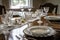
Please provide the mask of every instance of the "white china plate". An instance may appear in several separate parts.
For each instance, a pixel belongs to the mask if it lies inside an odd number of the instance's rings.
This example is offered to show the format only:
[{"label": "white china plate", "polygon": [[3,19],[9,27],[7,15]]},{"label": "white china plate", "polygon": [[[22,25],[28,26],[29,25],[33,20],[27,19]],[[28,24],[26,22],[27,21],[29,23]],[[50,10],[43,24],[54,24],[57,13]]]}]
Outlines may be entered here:
[{"label": "white china plate", "polygon": [[30,28],[30,32],[33,34],[39,35],[40,34],[45,34],[49,33],[50,30],[47,28],[35,27],[34,28]]},{"label": "white china plate", "polygon": [[48,16],[44,17],[45,19],[50,20],[60,20],[60,16]]},{"label": "white china plate", "polygon": [[24,30],[25,35],[26,34],[32,36],[40,37],[45,36],[43,37],[54,35],[55,33],[55,29],[54,31],[51,27],[45,26],[35,26],[27,28]]}]

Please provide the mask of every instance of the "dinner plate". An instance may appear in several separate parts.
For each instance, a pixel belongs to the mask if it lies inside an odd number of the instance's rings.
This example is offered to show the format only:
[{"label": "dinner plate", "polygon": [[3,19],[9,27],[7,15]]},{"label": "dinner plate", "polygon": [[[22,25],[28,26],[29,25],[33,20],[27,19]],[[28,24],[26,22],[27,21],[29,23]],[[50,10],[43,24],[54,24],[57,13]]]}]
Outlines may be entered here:
[{"label": "dinner plate", "polygon": [[24,30],[24,33],[27,35],[38,37],[43,37],[50,36],[55,34],[55,29],[54,31],[51,27],[45,26],[32,26],[34,27],[29,27]]},{"label": "dinner plate", "polygon": [[36,27],[32,28],[30,28],[30,32],[34,35],[41,35],[48,34],[50,30],[46,28]]},{"label": "dinner plate", "polygon": [[60,23],[60,16],[47,16],[43,18],[45,18],[45,19],[50,21],[51,22]]},{"label": "dinner plate", "polygon": [[60,16],[46,16],[45,19],[50,20],[60,20]]}]

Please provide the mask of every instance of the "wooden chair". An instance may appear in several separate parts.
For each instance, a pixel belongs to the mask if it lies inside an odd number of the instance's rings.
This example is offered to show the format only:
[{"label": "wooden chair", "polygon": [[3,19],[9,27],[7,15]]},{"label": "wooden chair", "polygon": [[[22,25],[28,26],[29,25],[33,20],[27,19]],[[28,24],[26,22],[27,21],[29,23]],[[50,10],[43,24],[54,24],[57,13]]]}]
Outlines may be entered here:
[{"label": "wooden chair", "polygon": [[55,8],[55,15],[57,15],[57,13],[58,5],[55,5],[51,3],[46,3],[42,5],[40,5],[39,9],[45,7],[49,7],[49,9],[48,13],[52,13],[54,10]]},{"label": "wooden chair", "polygon": [[0,15],[5,14],[6,14],[6,11],[5,6],[1,5],[0,6]]},{"label": "wooden chair", "polygon": [[4,34],[0,34],[0,40],[5,40]]},{"label": "wooden chair", "polygon": [[1,18],[3,14],[3,17],[5,13],[6,15],[6,11],[5,6],[1,5],[0,6],[0,23],[2,23],[2,22]]}]

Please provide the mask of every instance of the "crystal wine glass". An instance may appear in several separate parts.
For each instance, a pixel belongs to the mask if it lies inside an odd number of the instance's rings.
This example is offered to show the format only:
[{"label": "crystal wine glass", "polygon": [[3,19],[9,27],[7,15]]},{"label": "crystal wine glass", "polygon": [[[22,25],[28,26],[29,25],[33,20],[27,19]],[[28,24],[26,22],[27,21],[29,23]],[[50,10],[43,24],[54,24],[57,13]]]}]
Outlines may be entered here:
[{"label": "crystal wine glass", "polygon": [[[47,16],[49,9],[49,7],[44,7],[43,10],[44,10],[42,18],[44,19],[42,20],[45,20],[44,17]],[[43,21],[44,25],[45,25],[49,24],[45,21]]]},{"label": "crystal wine glass", "polygon": [[7,29],[8,26],[5,24],[0,24],[0,33],[3,33],[5,37],[5,40],[8,40],[8,37],[7,39],[9,32]]},{"label": "crystal wine glass", "polygon": [[22,17],[24,18],[25,16],[24,12],[24,8],[21,8],[21,11],[23,15]]},{"label": "crystal wine glass", "polygon": [[3,29],[3,33],[5,36],[5,40],[8,40],[8,34],[10,33],[6,28],[4,31]]},{"label": "crystal wine glass", "polygon": [[29,13],[28,11],[28,13],[30,17],[31,20],[32,17],[31,8],[28,8]]},{"label": "crystal wine glass", "polygon": [[21,8],[22,13],[24,10],[24,8]]},{"label": "crystal wine glass", "polygon": [[46,16],[49,10],[49,7],[44,7],[43,11],[44,9],[44,15]]},{"label": "crystal wine glass", "polygon": [[29,13],[31,10],[31,8],[28,8]]},{"label": "crystal wine glass", "polygon": [[[28,8],[29,13],[28,11],[29,20],[33,19],[32,18],[31,8]],[[32,23],[30,22],[29,21],[28,26],[32,26],[30,24]]]},{"label": "crystal wine glass", "polygon": [[[3,28],[2,32],[5,36],[5,40],[9,40],[7,38],[7,36],[9,32],[7,26],[8,28],[8,24],[11,24],[9,22],[9,18],[13,15],[10,15],[9,11],[5,16],[6,17],[2,17],[3,26],[2,24]],[[5,27],[5,28],[4,29],[4,27]]]},{"label": "crystal wine glass", "polygon": [[44,11],[47,13],[49,11],[49,7],[44,7]]}]

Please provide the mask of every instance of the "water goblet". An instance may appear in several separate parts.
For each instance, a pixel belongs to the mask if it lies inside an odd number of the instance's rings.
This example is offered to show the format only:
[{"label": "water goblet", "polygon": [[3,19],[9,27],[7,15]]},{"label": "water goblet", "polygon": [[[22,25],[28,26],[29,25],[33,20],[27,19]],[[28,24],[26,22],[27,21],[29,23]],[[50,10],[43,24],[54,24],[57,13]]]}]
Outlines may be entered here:
[{"label": "water goblet", "polygon": [[28,8],[29,13],[31,10],[31,8]]},{"label": "water goblet", "polygon": [[44,12],[45,17],[46,16],[49,10],[49,7],[45,7],[43,8]]},{"label": "water goblet", "polygon": [[24,10],[24,8],[21,8],[22,13]]},{"label": "water goblet", "polygon": [[31,8],[28,8],[29,13],[28,13],[30,17],[32,17]]},{"label": "water goblet", "polygon": [[46,14],[49,10],[49,7],[44,7],[44,11]]},{"label": "water goblet", "polygon": [[[43,22],[43,25],[47,25],[46,20],[43,18],[48,15],[47,14],[49,10],[49,7],[45,7],[43,8],[43,12],[41,17]],[[45,20],[45,21],[44,20]]]},{"label": "water goblet", "polygon": [[22,16],[23,14],[22,18],[25,18],[24,9],[25,8],[21,8]]}]

